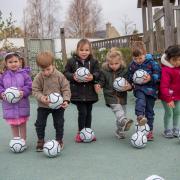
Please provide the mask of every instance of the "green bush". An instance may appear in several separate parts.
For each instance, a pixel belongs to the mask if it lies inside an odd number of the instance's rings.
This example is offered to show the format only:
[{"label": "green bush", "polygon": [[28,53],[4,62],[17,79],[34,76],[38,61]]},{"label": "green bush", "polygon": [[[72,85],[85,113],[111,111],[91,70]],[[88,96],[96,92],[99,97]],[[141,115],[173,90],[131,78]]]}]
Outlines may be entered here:
[{"label": "green bush", "polygon": [[55,66],[58,71],[63,72],[64,69],[63,64],[63,60],[61,59],[55,59]]},{"label": "green bush", "polygon": [[104,62],[105,62],[107,51],[108,53],[108,49],[104,48],[102,50],[98,50],[98,49],[93,50],[93,54],[95,58],[99,61],[100,67],[103,63]]},{"label": "green bush", "polygon": [[[93,52],[94,57],[99,61],[100,67],[104,61],[105,62],[107,51],[108,53],[109,49],[104,48],[101,50],[95,49]],[[128,66],[132,59],[131,49],[129,48],[118,48],[118,50],[122,52],[124,59],[127,65]]]},{"label": "green bush", "polygon": [[129,63],[132,61],[132,56],[131,49],[129,48],[119,48],[119,49],[122,53],[125,61],[128,67]]},{"label": "green bush", "polygon": [[[105,62],[107,51],[108,53],[109,49],[103,48],[101,50],[95,49],[93,50],[93,54],[95,58],[99,61],[100,66],[100,68],[103,63],[104,62]],[[130,48],[118,48],[122,53],[125,61],[127,65],[128,66],[132,59],[131,50]],[[62,59],[55,59],[55,65],[57,69],[61,72],[64,70],[63,61]]]}]

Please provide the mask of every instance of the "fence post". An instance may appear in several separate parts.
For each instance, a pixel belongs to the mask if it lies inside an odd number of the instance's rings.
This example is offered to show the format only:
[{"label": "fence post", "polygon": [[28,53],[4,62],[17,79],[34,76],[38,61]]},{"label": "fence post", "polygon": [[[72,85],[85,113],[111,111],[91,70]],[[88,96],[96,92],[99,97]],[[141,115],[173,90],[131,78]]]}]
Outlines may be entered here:
[{"label": "fence post", "polygon": [[174,30],[173,24],[172,22],[174,17],[171,16],[174,16],[172,12],[172,7],[170,3],[170,0],[164,0],[163,2],[165,14],[164,20],[164,24],[165,34],[164,33],[165,39],[165,48],[167,48],[169,46],[174,44],[174,34],[173,30]]},{"label": "fence post", "polygon": [[[156,31],[155,35],[156,37],[156,45],[157,49],[155,50],[160,51],[158,50],[164,51],[164,47],[162,39],[162,28],[160,19],[159,19],[155,21],[155,25]],[[160,11],[160,8],[155,8],[155,14],[159,12],[157,11]]]},{"label": "fence post", "polygon": [[146,46],[146,49],[150,50],[149,49],[148,35],[147,30],[147,19],[146,6],[143,1],[141,1],[142,11],[142,17],[143,27],[143,31],[144,37],[143,35],[143,40]]},{"label": "fence post", "polygon": [[67,62],[66,46],[65,45],[65,33],[64,28],[60,28],[60,32],[61,44],[61,49],[63,62],[63,66],[64,68]]},{"label": "fence post", "polygon": [[153,28],[153,24],[152,9],[152,0],[147,0],[148,14],[148,21],[149,35],[149,40],[150,38],[149,45],[149,51],[150,53],[154,53],[154,37]]},{"label": "fence post", "polygon": [[25,45],[24,52],[25,60],[26,60],[28,67],[30,65],[28,55],[28,38],[26,36],[24,39],[24,47]]},{"label": "fence post", "polygon": [[[176,15],[177,21],[176,19],[177,25],[177,37],[176,35],[177,39],[177,44],[180,45],[180,9],[176,10]],[[178,0],[178,6],[180,6],[180,0]]]}]

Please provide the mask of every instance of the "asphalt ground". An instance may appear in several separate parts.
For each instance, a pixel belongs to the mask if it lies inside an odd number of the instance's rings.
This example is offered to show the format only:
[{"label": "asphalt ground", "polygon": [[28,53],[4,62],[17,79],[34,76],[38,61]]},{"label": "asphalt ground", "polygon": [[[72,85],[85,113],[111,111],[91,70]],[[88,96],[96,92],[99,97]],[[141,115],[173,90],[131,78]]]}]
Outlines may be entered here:
[{"label": "asphalt ground", "polygon": [[[2,118],[2,109],[0,112],[1,121],[0,122],[0,180],[143,180],[150,175],[155,174],[163,177],[167,180],[180,180],[180,140],[176,138],[172,139],[166,139],[162,136],[163,128],[163,116],[164,112],[160,102],[156,101],[155,112],[154,134],[155,138],[153,142],[149,142],[145,148],[141,149],[137,149],[132,147],[129,139],[134,132],[134,126],[126,135],[126,139],[122,140],[117,139],[114,134],[115,128],[115,116],[109,108],[105,106],[102,95],[100,95],[100,101],[95,104],[93,108],[93,113],[92,129],[94,130],[98,141],[90,143],[74,143],[74,137],[77,131],[77,111],[75,106],[71,104],[65,112],[65,124],[64,139],[65,147],[58,157],[54,158],[49,158],[45,156],[43,152],[37,153],[35,149],[37,139],[35,131],[34,123],[36,119],[37,112],[36,114],[37,105],[35,100],[31,97],[31,116],[27,126],[27,141],[28,149],[22,153],[16,154],[11,152],[8,145],[11,138],[10,128]],[[52,116],[49,115],[46,131],[46,140],[50,139],[54,139],[55,133],[52,121]],[[134,99],[131,94],[128,101],[127,112],[129,117],[135,120],[134,109]]]}]

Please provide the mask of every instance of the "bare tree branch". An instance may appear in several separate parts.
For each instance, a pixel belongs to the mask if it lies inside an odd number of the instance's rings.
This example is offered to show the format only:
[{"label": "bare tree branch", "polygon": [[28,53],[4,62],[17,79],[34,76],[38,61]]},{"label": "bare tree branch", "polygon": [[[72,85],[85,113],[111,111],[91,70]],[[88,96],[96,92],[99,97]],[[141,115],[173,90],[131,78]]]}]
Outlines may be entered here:
[{"label": "bare tree branch", "polygon": [[39,0],[30,0],[28,1],[27,2],[27,6],[25,10],[24,11],[24,29],[26,36],[35,37],[44,37],[48,38],[52,37],[59,36],[60,21],[59,16],[60,18],[60,8],[59,1],[57,0],[45,0],[47,1]]},{"label": "bare tree branch", "polygon": [[65,25],[66,31],[67,33],[66,34],[71,37],[77,37],[81,38],[91,36],[93,36],[94,32],[98,29],[98,26],[100,22],[100,14],[102,9],[101,8],[98,4],[96,0],[73,0],[70,5],[68,10],[68,14],[66,18]]},{"label": "bare tree branch", "polygon": [[133,30],[133,23],[134,25],[133,21],[130,20],[127,15],[124,15],[121,19],[121,24],[123,32],[125,35],[132,34]]}]

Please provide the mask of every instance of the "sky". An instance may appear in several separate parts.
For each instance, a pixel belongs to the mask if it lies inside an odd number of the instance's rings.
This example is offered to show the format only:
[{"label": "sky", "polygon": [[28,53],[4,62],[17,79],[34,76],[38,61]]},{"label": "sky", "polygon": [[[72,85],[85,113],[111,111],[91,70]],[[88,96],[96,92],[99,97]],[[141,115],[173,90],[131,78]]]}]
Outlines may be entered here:
[{"label": "sky", "polygon": [[[99,4],[102,8],[102,24],[104,24],[104,26],[102,26],[102,29],[105,29],[105,25],[108,21],[109,22],[121,33],[123,30],[121,20],[126,16],[129,21],[132,21],[132,26],[138,30],[140,32],[142,32],[142,24],[141,9],[137,9],[137,1],[139,0],[97,0]],[[22,26],[23,10],[26,6],[26,0],[0,0],[0,9],[3,13],[3,17],[8,17],[9,13],[12,12],[13,16],[13,18],[18,22],[15,24]],[[67,12],[68,6],[71,0],[59,0],[62,9],[61,16],[63,22]]]}]

